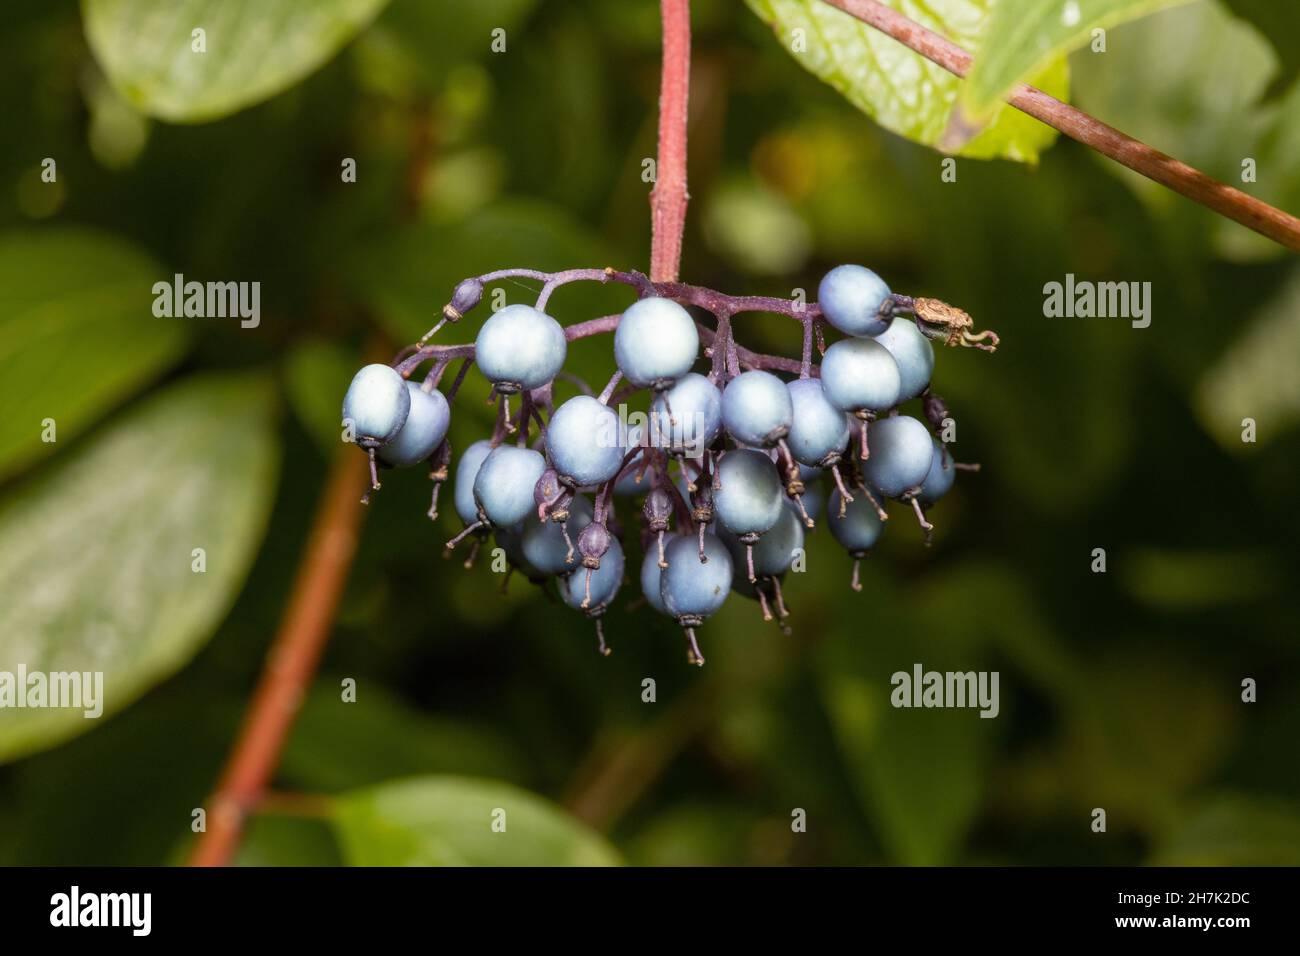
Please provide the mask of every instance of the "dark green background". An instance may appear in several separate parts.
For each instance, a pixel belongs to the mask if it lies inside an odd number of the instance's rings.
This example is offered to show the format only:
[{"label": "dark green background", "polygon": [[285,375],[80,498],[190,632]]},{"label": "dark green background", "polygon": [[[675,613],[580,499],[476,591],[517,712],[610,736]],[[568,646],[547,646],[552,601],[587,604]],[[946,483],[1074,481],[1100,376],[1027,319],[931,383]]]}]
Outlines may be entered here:
[{"label": "dark green background", "polygon": [[[983,462],[934,512],[938,537],[930,550],[899,507],[856,595],[848,589],[849,564],[822,528],[810,538],[809,571],[787,581],[794,633],[785,637],[739,596],[700,631],[709,666],[689,669],[675,625],[629,605],[634,581],[605,620],[614,656],[597,657],[591,624],[515,579],[502,599],[499,576],[440,558],[440,545],[458,526],[449,504],[435,529],[424,517],[427,483],[418,470],[391,476],[374,504],[318,681],[275,782],[282,789],[327,793],[416,773],[462,773],[509,780],[560,802],[596,803],[610,838],[632,863],[1300,863],[1300,627],[1294,597],[1298,459],[1293,411],[1270,405],[1255,446],[1219,442],[1195,399],[1202,380],[1252,323],[1298,305],[1283,292],[1299,273],[1293,256],[1235,248],[1233,230],[1179,198],[1151,204],[1105,161],[1063,140],[1037,166],[959,161],[956,183],[941,182],[939,154],[884,133],[793,62],[741,3],[699,2],[696,6],[686,280],[736,293],[790,295],[842,260],[870,264],[898,291],[951,300],[1003,336],[997,355],[943,350],[934,380],[958,419],[958,459]],[[9,12],[0,47],[0,219],[6,227],[83,223],[138,241],[172,272],[262,282],[262,327],[206,320],[174,379],[198,369],[273,368],[281,385],[283,464],[271,525],[236,606],[195,660],[128,710],[60,747],[0,768],[0,863],[159,863],[178,859],[193,809],[211,789],[283,608],[330,457],[335,402],[379,330],[393,346],[417,337],[460,277],[504,266],[646,266],[650,244],[642,159],[653,155],[659,62],[654,3],[540,2],[510,32],[510,52],[493,57],[479,38],[448,38],[408,0],[396,0],[374,29],[293,90],[225,120],[193,127],[149,122],[145,145],[113,166],[91,149],[81,75],[93,69],[73,3],[20,5]],[[918,662],[929,668],[1001,672],[1001,715],[890,709],[888,675]],[[1153,324],[1044,318],[1041,287],[1065,278],[1152,282]],[[1177,140],[1154,143],[1233,176],[1237,154],[1207,155],[1222,116],[1127,87],[1123,115]],[[264,863],[335,862],[339,851],[321,825],[268,817],[255,825],[244,859]],[[37,216],[20,201],[21,183],[46,155],[59,155],[65,194]],[[486,382],[473,372],[457,403],[452,438],[461,448],[487,431]],[[796,355],[797,326],[757,315],[737,323],[742,343]],[[604,314],[620,296],[569,289],[553,301],[562,322]],[[571,368],[601,383],[613,368],[608,339],[573,347]],[[1080,52],[1074,81],[1079,102],[1102,113],[1104,83]],[[358,704],[336,703],[341,678],[358,679]],[[338,181],[342,156],[358,159],[359,182]],[[1208,78],[1229,67],[1209,59],[1187,67]],[[1259,681],[1259,703],[1241,703],[1245,677]],[[1094,807],[1108,810],[1107,833],[1090,831]],[[807,811],[808,833],[790,832],[793,809]],[[1096,547],[1107,550],[1108,573],[1090,573]],[[643,678],[657,680],[658,702],[641,702]],[[1300,354],[1285,354],[1279,365],[1294,383]]]}]

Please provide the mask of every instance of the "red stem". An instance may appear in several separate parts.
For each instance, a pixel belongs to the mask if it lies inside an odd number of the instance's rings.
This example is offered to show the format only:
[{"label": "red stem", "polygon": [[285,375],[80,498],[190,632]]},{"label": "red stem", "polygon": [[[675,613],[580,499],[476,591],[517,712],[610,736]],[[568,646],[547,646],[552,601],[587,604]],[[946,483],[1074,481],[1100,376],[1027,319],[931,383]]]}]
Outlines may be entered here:
[{"label": "red stem", "polygon": [[[1293,250],[1300,251],[1300,219],[1224,183],[1121,132],[1086,113],[1026,84],[1017,85],[1005,98],[1015,108],[1150,179]],[[972,60],[970,52],[876,0],[824,0],[831,5],[872,26],[958,77],[965,77]],[[969,135],[975,131],[958,129],[960,134]]]},{"label": "red stem", "polygon": [[356,503],[368,484],[367,472],[352,448],[342,447],[336,454],[281,626],[269,651],[266,666],[214,795],[208,802],[207,827],[194,845],[188,863],[192,866],[220,866],[229,864],[238,848],[247,817],[259,805],[325,645],[354,554],[365,509]]},{"label": "red stem", "polygon": [[689,0],[661,0],[663,30],[658,145],[654,187],[650,196],[652,219],[652,247],[650,277],[655,282],[672,282],[678,278],[687,205],[687,133],[690,55],[690,29]]}]

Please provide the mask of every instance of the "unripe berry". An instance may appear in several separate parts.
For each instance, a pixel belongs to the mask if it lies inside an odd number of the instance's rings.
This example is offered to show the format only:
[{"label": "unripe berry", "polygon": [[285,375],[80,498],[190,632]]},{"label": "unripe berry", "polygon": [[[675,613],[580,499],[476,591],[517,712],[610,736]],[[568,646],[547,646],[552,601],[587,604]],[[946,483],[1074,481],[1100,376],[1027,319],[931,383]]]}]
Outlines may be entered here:
[{"label": "unripe berry", "polygon": [[728,434],[741,444],[761,448],[771,447],[789,433],[793,417],[793,407],[790,395],[784,382],[769,372],[761,370],[751,370],[738,375],[727,384],[722,397],[722,420]]},{"label": "unripe berry", "polygon": [[534,510],[534,490],[545,469],[545,460],[538,451],[509,445],[501,445],[491,451],[480,466],[473,485],[474,497],[484,516],[495,526],[511,527],[520,523]]},{"label": "unripe berry", "polygon": [[905,401],[919,396],[929,385],[935,362],[933,346],[912,320],[900,317],[893,319],[885,330],[873,338],[892,354],[898,366],[900,374],[900,401]]},{"label": "unripe berry", "polygon": [[459,320],[466,313],[476,306],[481,299],[483,291],[483,284],[476,278],[468,278],[457,284],[450,301],[443,311],[446,318],[454,322]]},{"label": "unripe berry", "polygon": [[849,417],[831,403],[817,380],[809,378],[792,381],[787,386],[792,400],[794,412],[792,426],[786,441],[794,458],[800,463],[820,467],[828,467],[838,462],[849,441],[850,435]]},{"label": "unripe berry", "polygon": [[406,381],[392,367],[382,364],[370,364],[359,370],[354,377],[346,393],[342,407],[343,422],[350,422],[356,443],[363,448],[375,448],[393,440],[405,422],[410,409],[410,397]]},{"label": "unripe berry", "polygon": [[699,347],[698,333],[694,321],[685,308],[669,299],[651,296],[637,301],[622,313],[615,332],[614,349],[617,365],[627,380],[637,387],[668,388],[689,371],[697,358]]},{"label": "unripe berry", "polygon": [[540,387],[550,382],[563,366],[567,348],[564,331],[553,318],[528,305],[514,304],[505,307],[491,316],[481,327],[475,343],[475,363],[500,393],[507,394]]},{"label": "unripe berry", "polygon": [[887,497],[897,498],[920,486],[929,471],[934,455],[934,447],[929,430],[917,419],[901,415],[875,421],[869,427],[868,436],[871,452],[870,457],[861,463],[864,479]]},{"label": "unripe berry", "polygon": [[552,416],[546,430],[546,446],[549,457],[559,475],[573,488],[600,485],[616,476],[621,467],[624,451],[619,442],[619,420],[617,414],[606,405],[587,395],[579,395],[563,403]]},{"label": "unripe berry", "polygon": [[885,331],[888,318],[881,310],[891,296],[888,286],[874,271],[858,265],[841,265],[829,271],[819,283],[818,302],[823,316],[832,326],[851,336],[873,336]]},{"label": "unripe berry", "polygon": [[405,421],[394,438],[379,449],[378,455],[387,464],[399,467],[412,465],[429,458],[445,438],[450,422],[450,411],[447,401],[441,392],[435,390],[427,392],[414,383],[407,381],[406,387],[409,394],[410,408]]}]

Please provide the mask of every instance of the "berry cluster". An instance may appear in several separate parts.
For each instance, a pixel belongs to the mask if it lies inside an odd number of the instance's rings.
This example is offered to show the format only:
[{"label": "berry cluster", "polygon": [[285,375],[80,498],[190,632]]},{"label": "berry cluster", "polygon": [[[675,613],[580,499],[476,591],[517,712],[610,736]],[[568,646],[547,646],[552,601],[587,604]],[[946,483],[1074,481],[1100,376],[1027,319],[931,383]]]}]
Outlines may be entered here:
[{"label": "berry cluster", "polygon": [[[372,490],[379,488],[378,469],[428,462],[434,485],[429,517],[436,518],[439,487],[450,476],[449,403],[474,364],[491,384],[497,413],[492,435],[465,448],[455,469],[454,506],[465,527],[446,548],[472,538],[473,553],[490,533],[515,569],[540,586],[552,581],[561,600],[595,620],[600,650],[608,654],[600,619],[624,582],[627,528],[616,519],[616,501],[640,499],[642,560],[638,579],[646,602],[684,627],[690,662],[703,664],[694,629],[718,610],[732,590],[759,602],[766,620],[788,617],[781,586],[823,510],[830,532],[854,560],[852,585],[859,590],[859,563],[882,534],[890,498],[910,505],[929,541],[928,508],[947,493],[960,467],[936,437],[948,415],[944,402],[930,390],[934,339],[993,351],[998,341],[994,332],[972,333],[970,316],[939,301],[894,294],[873,270],[844,264],[825,274],[816,303],[726,294],[679,283],[657,283],[636,272],[582,269],[553,273],[510,268],[459,283],[438,324],[390,365],[367,365],[355,375],[342,405],[349,437],[370,456]],[[568,282],[620,282],[636,289],[639,298],[622,313],[564,327],[544,311],[552,291]],[[535,305],[510,304],[486,318],[473,345],[429,345],[433,334],[477,306],[488,282],[526,277],[545,283]],[[760,311],[784,314],[803,323],[802,359],[758,354],[740,346],[731,331],[735,315]],[[617,371],[599,394],[563,369],[568,341],[612,331]],[[642,392],[649,395],[647,411],[623,417],[612,406]],[[556,381],[571,382],[579,393],[556,405]],[[450,363],[462,362],[445,396],[437,387]],[[900,413],[901,404],[920,398],[923,420]],[[685,305],[713,314],[714,327],[698,322]],[[822,333],[827,324],[844,335],[827,347]],[[419,385],[408,378],[427,361],[433,365]],[[710,369],[700,374],[701,344]],[[821,483],[829,482],[829,498],[823,506]]]}]

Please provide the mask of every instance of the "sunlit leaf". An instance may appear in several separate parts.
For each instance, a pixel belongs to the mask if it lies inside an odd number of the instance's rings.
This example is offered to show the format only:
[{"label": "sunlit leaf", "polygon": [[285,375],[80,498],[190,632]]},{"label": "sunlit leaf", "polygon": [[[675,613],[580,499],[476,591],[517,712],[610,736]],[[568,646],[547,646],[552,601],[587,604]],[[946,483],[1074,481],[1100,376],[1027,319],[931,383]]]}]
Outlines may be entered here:
[{"label": "sunlit leaf", "polygon": [[[751,9],[773,28],[779,41],[801,65],[842,93],[848,100],[887,129],[923,144],[935,146],[943,136],[949,111],[958,96],[959,79],[893,39],[822,0],[746,0]],[[1017,111],[1003,107],[989,127],[962,148],[959,154],[977,158],[1002,158],[1031,162],[1055,140],[1056,131]],[[974,49],[987,27],[993,0],[889,0],[889,5],[967,49]],[[1033,84],[1061,99],[1068,98],[1069,72],[1064,59],[1055,59],[1033,75]]]},{"label": "sunlit leaf", "polygon": [[965,123],[983,123],[994,114],[1005,94],[1018,83],[1038,74],[1052,63],[1088,41],[1098,29],[1104,30],[1121,23],[1188,0],[997,0],[981,37],[971,69],[963,85],[958,105]]}]

